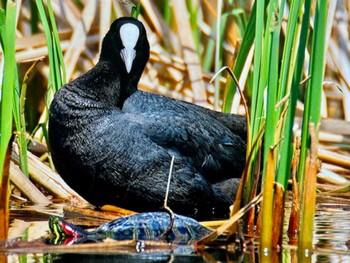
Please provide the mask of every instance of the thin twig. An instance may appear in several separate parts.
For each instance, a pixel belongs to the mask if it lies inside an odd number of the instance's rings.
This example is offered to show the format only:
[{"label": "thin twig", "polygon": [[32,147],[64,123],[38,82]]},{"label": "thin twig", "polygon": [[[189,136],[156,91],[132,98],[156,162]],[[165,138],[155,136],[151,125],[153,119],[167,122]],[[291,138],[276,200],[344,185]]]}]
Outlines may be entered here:
[{"label": "thin twig", "polygon": [[173,166],[175,157],[173,155],[172,158],[169,172],[167,185],[165,198],[164,201],[164,208],[169,209],[170,209],[167,204],[170,187],[170,185],[172,174]]},{"label": "thin twig", "polygon": [[174,224],[174,213],[170,208],[167,203],[168,202],[168,198],[170,187],[171,180],[173,167],[175,157],[173,155],[172,158],[169,171],[168,180],[167,185],[165,198],[163,207],[169,215],[170,217],[170,223],[168,227],[159,237],[159,239],[164,238],[162,237],[167,236],[172,229]]},{"label": "thin twig", "polygon": [[210,81],[211,84],[213,80],[217,78],[217,77],[222,71],[226,70],[232,78],[234,80],[235,84],[239,91],[241,96],[244,108],[245,108],[247,125],[247,137],[248,143],[246,144],[250,145],[249,141],[249,137],[250,131],[249,132],[250,126],[250,122],[249,111],[247,103],[244,96],[241,88],[238,81],[233,72],[228,66],[224,66],[218,71],[217,71]]}]

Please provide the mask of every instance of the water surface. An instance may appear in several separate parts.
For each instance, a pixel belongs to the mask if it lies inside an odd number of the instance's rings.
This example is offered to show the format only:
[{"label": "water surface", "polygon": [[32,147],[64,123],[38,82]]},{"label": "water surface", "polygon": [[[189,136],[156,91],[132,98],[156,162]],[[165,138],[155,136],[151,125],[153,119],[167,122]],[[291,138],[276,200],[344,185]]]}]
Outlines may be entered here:
[{"label": "water surface", "polygon": [[[48,235],[48,226],[47,222],[50,214],[63,215],[63,204],[55,204],[48,207],[30,206],[12,207],[9,237],[7,248],[1,243],[0,250],[0,262],[116,262],[215,262],[263,262],[266,258],[259,255],[258,245],[254,242],[249,244],[245,251],[236,251],[234,246],[214,248],[208,248],[198,251],[194,246],[178,246],[174,244],[166,244],[159,242],[146,242],[128,241],[122,244],[111,241],[106,243],[77,245],[62,247],[45,245],[45,239]],[[264,262],[301,262],[301,254],[305,262],[350,262],[350,204],[346,201],[333,199],[325,204],[324,200],[318,204],[315,219],[314,251],[312,253],[298,251],[297,247],[288,245],[285,239],[281,253],[274,253]]]}]

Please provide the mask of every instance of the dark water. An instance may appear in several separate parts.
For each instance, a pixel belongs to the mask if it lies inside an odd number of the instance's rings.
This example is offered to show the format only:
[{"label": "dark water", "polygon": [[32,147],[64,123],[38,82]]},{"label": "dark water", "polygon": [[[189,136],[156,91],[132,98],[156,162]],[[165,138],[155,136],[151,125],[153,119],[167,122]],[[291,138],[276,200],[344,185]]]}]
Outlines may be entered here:
[{"label": "dark water", "polygon": [[228,247],[208,248],[199,251],[192,246],[161,245],[150,243],[143,243],[137,242],[123,246],[117,246],[106,244],[89,244],[89,247],[75,249],[76,245],[59,250],[54,246],[45,245],[43,239],[48,233],[48,215],[52,213],[59,215],[63,213],[63,205],[55,205],[48,207],[24,207],[12,210],[11,217],[11,226],[9,232],[9,248],[5,248],[4,244],[0,244],[0,262],[19,262],[23,263],[30,262],[350,262],[350,204],[346,202],[335,202],[318,205],[315,218],[314,251],[298,251],[296,247],[285,243],[280,253],[275,252],[267,257],[258,253],[259,249],[256,244],[249,245],[244,251],[237,252],[233,246]]}]

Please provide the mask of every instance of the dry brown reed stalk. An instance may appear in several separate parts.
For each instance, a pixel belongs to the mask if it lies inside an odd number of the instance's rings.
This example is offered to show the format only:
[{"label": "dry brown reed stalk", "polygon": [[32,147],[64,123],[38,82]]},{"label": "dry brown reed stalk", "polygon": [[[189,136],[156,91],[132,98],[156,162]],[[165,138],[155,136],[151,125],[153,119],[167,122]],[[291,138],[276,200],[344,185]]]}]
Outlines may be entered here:
[{"label": "dry brown reed stalk", "polygon": [[[28,152],[28,168],[31,179],[36,182],[42,185],[46,189],[55,194],[55,196],[65,199],[70,200],[74,202],[75,201],[82,204],[87,203],[84,199],[67,185],[61,178],[58,174],[54,172],[47,166],[43,163],[39,161],[37,157],[32,154],[33,153]],[[18,149],[16,144],[14,144],[14,149],[12,152],[12,158],[17,165],[19,161],[18,153]],[[14,172],[11,176],[17,176]],[[45,202],[45,200],[42,201]]]},{"label": "dry brown reed stalk", "polygon": [[51,201],[33,184],[29,179],[29,178],[24,175],[20,169],[19,166],[11,162],[10,171],[10,179],[13,184],[20,190],[20,192],[27,196],[28,200],[34,203],[39,204],[47,205],[51,203]]},{"label": "dry brown reed stalk", "polygon": [[276,183],[274,185],[274,191],[273,212],[273,216],[272,237],[271,239],[272,247],[277,248],[281,245],[283,240],[281,240],[282,236],[284,236],[280,233],[284,230],[279,226],[283,226],[282,222],[284,218],[284,207],[283,196],[285,192],[285,191],[284,187],[280,184]]},{"label": "dry brown reed stalk", "polygon": [[192,36],[188,13],[185,0],[177,0],[176,3],[176,10],[174,13],[177,26],[178,33],[180,40],[183,55],[189,77],[190,82],[195,96],[195,102],[196,102],[205,106],[207,105],[207,97],[203,80],[202,79],[202,72],[199,59],[197,53],[196,55],[195,46]]},{"label": "dry brown reed stalk", "polygon": [[346,156],[346,155],[335,153],[337,152],[328,151],[324,149],[319,149],[318,152],[318,156],[322,161],[342,167],[348,169],[350,169],[350,156]]},{"label": "dry brown reed stalk", "polygon": [[97,5],[97,1],[88,1],[82,12],[80,19],[76,23],[73,28],[73,32],[72,36],[70,40],[70,44],[67,50],[64,55],[65,64],[66,68],[66,73],[67,79],[71,79],[72,75],[73,75],[73,71],[84,48],[86,39],[87,37],[87,33],[90,29],[94,18],[96,13]]},{"label": "dry brown reed stalk", "polygon": [[298,240],[299,219],[300,209],[300,199],[299,186],[297,180],[297,175],[298,163],[300,152],[300,137],[296,137],[295,140],[294,152],[292,162],[292,203],[290,215],[289,219],[288,230],[287,232],[289,240],[289,244],[297,244]]},{"label": "dry brown reed stalk", "polygon": [[313,225],[316,207],[316,193],[315,189],[316,181],[316,176],[319,168],[317,158],[317,146],[318,142],[317,138],[318,128],[312,123],[310,123],[309,128],[311,140],[311,144],[309,153],[307,157],[306,165],[305,169],[307,176],[304,177],[303,185],[301,194],[300,227],[300,232],[304,234],[299,236],[298,245],[303,249],[312,249],[313,228],[309,228]]}]

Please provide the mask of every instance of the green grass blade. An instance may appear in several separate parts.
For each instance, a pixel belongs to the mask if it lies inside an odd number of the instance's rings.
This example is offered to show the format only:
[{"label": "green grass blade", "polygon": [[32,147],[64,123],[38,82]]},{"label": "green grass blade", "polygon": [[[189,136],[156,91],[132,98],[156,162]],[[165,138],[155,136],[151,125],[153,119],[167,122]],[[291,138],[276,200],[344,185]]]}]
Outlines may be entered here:
[{"label": "green grass blade", "polygon": [[189,14],[190,24],[191,26],[193,39],[195,43],[195,46],[197,54],[200,54],[200,46],[201,42],[200,35],[200,30],[198,26],[198,18],[199,6],[198,6],[196,1],[190,0],[188,0],[187,3],[187,7]]},{"label": "green grass blade", "polygon": [[51,23],[52,35],[54,47],[55,55],[56,55],[55,60],[57,64],[55,68],[56,72],[55,75],[57,79],[56,81],[59,88],[65,84],[66,82],[66,73],[65,66],[62,49],[61,48],[59,36],[56,23],[54,16],[54,14],[51,3],[51,0],[47,0],[47,7],[49,15],[50,23]]},{"label": "green grass blade", "polygon": [[41,20],[43,25],[47,43],[48,51],[49,62],[50,72],[50,84],[54,92],[58,90],[65,82],[65,73],[62,53],[56,25],[54,21],[53,12],[51,6],[50,1],[48,1],[48,10],[50,21],[47,19],[45,8],[42,0],[36,0],[36,2]]},{"label": "green grass blade", "polygon": [[12,133],[12,116],[14,91],[16,78],[15,70],[16,70],[15,50],[15,46],[16,16],[16,4],[8,0],[6,8],[6,14],[3,12],[1,12],[1,23],[5,23],[1,27],[1,35],[3,54],[4,63],[3,78],[1,92],[1,103],[0,114],[1,118],[0,123],[0,130],[1,134],[0,141],[0,182],[2,179],[2,174],[3,168],[6,152]]},{"label": "green grass blade", "polygon": [[0,8],[0,42],[2,50],[4,47],[4,40],[5,42],[4,38],[6,38],[5,34],[6,30],[6,15],[5,10]]},{"label": "green grass blade", "polygon": [[0,30],[1,45],[3,53],[3,58],[4,64],[0,92],[0,171],[0,240],[7,240],[9,220],[9,200],[10,196],[9,187],[9,168],[11,156],[12,142],[11,138],[13,138],[12,120],[13,100],[15,90],[16,72],[17,69],[15,57],[15,46],[16,20],[16,4],[9,0],[6,5],[6,13],[4,10],[0,10],[0,24],[1,32]]},{"label": "green grass blade", "polygon": [[24,76],[24,81],[20,90],[18,81],[18,77],[16,73],[15,89],[13,113],[15,122],[17,137],[18,148],[19,152],[20,168],[24,175],[29,176],[28,168],[27,151],[26,125],[24,113],[25,109],[25,103],[26,87],[27,89],[26,83],[29,76]]},{"label": "green grass blade", "polygon": [[297,26],[299,13],[300,13],[302,8],[303,0],[295,0],[291,1],[291,5],[289,13],[288,22],[286,32],[286,36],[283,53],[282,60],[281,70],[277,100],[280,101],[290,90],[290,82],[292,78],[291,76],[293,75],[295,62],[292,55],[295,55],[295,50],[298,45],[297,38],[298,28]]},{"label": "green grass blade", "polygon": [[[300,231],[300,236],[299,243],[301,247],[310,249],[312,247],[313,227],[313,222],[315,210],[316,197],[315,193],[316,189],[311,187],[309,183],[313,181],[308,177],[312,176],[316,177],[316,174],[306,174],[305,168],[307,156],[310,150],[310,127],[314,127],[316,134],[315,143],[318,143],[317,133],[320,120],[320,108],[322,88],[325,67],[326,35],[328,1],[324,0],[318,0],[316,5],[313,36],[311,49],[309,73],[311,78],[308,84],[303,120],[300,162],[303,170],[299,170],[300,176],[300,181],[302,181],[302,188],[310,192],[303,195],[301,208]],[[317,181],[313,178],[314,183]]]},{"label": "green grass blade", "polygon": [[[26,132],[25,106],[27,88],[27,84],[29,77],[30,72],[32,71],[35,66],[39,61],[38,59],[27,71],[24,75],[22,85],[20,90],[19,86],[18,81],[15,82],[16,86],[16,93],[14,97],[14,117],[17,135],[17,140],[18,144],[19,152],[20,167],[23,174],[29,177],[28,165],[27,152],[27,146],[28,142]],[[16,76],[16,80],[18,80],[18,76]]]},{"label": "green grass blade", "polygon": [[[320,66],[323,66],[324,62],[323,59],[325,54],[321,51],[326,41],[318,38],[321,38],[320,34],[324,34],[326,29],[319,26],[320,22],[322,25],[325,19],[321,16],[321,21],[316,22],[316,18],[319,19],[320,14],[318,14],[319,10],[317,8],[315,18],[315,27],[318,26],[318,30],[320,30],[323,32],[318,32],[314,27],[314,36],[312,42],[312,50],[310,60],[310,66],[309,71],[310,79],[307,86],[302,127],[302,142],[300,156],[299,170],[298,177],[300,181],[302,181],[301,176],[303,175],[305,167],[305,162],[307,154],[308,149],[310,145],[309,137],[310,135],[308,131],[309,123],[311,121],[315,124],[319,120],[314,118],[318,115],[318,119],[319,117],[320,101],[322,81],[320,85],[319,83],[323,78],[323,71],[321,75],[316,75],[320,73]],[[318,3],[316,7],[320,8],[320,3]],[[310,119],[313,114],[313,120]],[[320,41],[319,43],[315,41]],[[325,11],[321,9],[323,12]]]},{"label": "green grass blade", "polygon": [[133,5],[131,12],[131,16],[137,19],[140,13],[141,9],[141,3],[137,3],[136,5]]},{"label": "green grass blade", "polygon": [[[295,55],[296,62],[295,63],[295,68],[292,79],[291,84],[288,86],[290,87],[288,105],[287,104],[288,109],[285,120],[282,130],[282,135],[283,139],[280,152],[284,153],[281,157],[279,164],[278,171],[278,176],[277,181],[282,184],[286,187],[287,181],[289,177],[293,148],[291,144],[292,142],[292,130],[294,122],[295,112],[297,100],[299,96],[300,83],[304,64],[305,53],[309,30],[309,25],[311,5],[311,1],[305,1],[303,5],[300,3],[301,6],[304,6],[304,10],[297,5],[292,4],[291,8],[291,12],[295,12],[295,9],[299,9],[299,18],[297,18],[297,22],[301,21],[300,35],[296,34],[294,40],[293,49],[296,54]],[[296,43],[300,43],[299,44],[297,49],[295,49]],[[293,52],[286,49],[284,52]],[[279,85],[283,85],[283,81],[282,80]],[[300,2],[299,0],[295,2]]]},{"label": "green grass blade", "polygon": [[163,5],[163,14],[165,22],[169,25],[170,25],[171,19],[171,7],[170,0],[164,0],[162,1]]},{"label": "green grass blade", "polygon": [[[222,0],[218,0],[217,3],[217,14],[216,33],[216,37],[215,58],[215,72],[218,72],[222,65],[222,56],[220,55],[221,51],[221,42],[222,38],[221,35],[221,31],[222,25],[221,27],[222,20],[221,16],[222,10],[223,1]],[[219,104],[220,84],[220,78],[216,78],[214,86],[215,86],[214,99],[214,109],[217,110],[219,109]]]},{"label": "green grass blade", "polygon": [[[254,42],[254,57],[252,83],[251,99],[250,124],[247,147],[247,151],[251,157],[249,160],[247,172],[247,179],[245,183],[245,190],[243,198],[243,205],[249,202],[250,199],[253,198],[254,190],[255,172],[261,168],[256,167],[259,154],[260,144],[260,139],[257,146],[252,149],[252,146],[257,140],[259,133],[263,132],[264,121],[262,121],[263,115],[263,97],[264,89],[260,88],[260,74],[262,54],[264,30],[265,30],[265,11],[269,1],[255,1],[252,12],[250,16],[240,50],[239,51],[234,69],[234,73],[238,79],[242,72],[246,58]],[[233,94],[228,94],[232,91],[229,91],[225,97],[225,107],[229,106],[229,108],[224,108],[230,111],[231,109]],[[226,88],[230,89],[230,85]]]},{"label": "green grass blade", "polygon": [[[275,174],[275,163],[276,149],[275,144],[276,142],[275,135],[277,119],[278,118],[276,108],[277,92],[279,73],[278,75],[279,52],[279,42],[281,23],[280,23],[283,10],[279,10],[279,5],[277,0],[271,0],[269,3],[267,23],[266,25],[264,46],[262,60],[262,68],[260,78],[260,88],[263,90],[267,82],[267,95],[266,101],[267,105],[266,110],[266,124],[264,140],[264,158],[263,185],[263,202],[262,206],[263,210],[262,218],[261,241],[261,248],[266,248],[271,249],[272,243],[271,235],[273,226],[273,206]],[[269,76],[266,80],[264,76]]]},{"label": "green grass blade", "polygon": [[316,13],[314,31],[314,36],[312,45],[312,49],[310,61],[310,74],[311,78],[309,83],[310,87],[311,95],[311,103],[312,107],[310,107],[310,122],[315,124],[316,128],[319,124],[320,118],[321,98],[323,82],[325,67],[325,57],[326,45],[325,47],[326,40],[325,35],[326,37],[327,14],[328,0],[318,0],[316,8]]},{"label": "green grass blade", "polygon": [[[42,24],[44,28],[44,33],[45,33],[48,51],[49,61],[49,65],[50,69],[56,68],[54,67],[53,54],[53,46],[52,39],[50,33],[51,32],[50,28],[49,23],[46,16],[44,4],[43,4],[42,0],[36,0],[37,7],[39,12],[39,15],[42,21]],[[52,86],[56,87],[55,83],[53,80],[55,79],[53,74],[55,73],[51,70],[50,71],[50,76],[49,80],[50,80]]]},{"label": "green grass blade", "polygon": [[265,70],[261,64],[263,63],[262,58],[263,55],[268,56],[268,54],[263,54],[265,21],[265,1],[257,1],[257,9],[256,14],[255,28],[256,32],[254,46],[255,44],[254,53],[253,76],[253,83],[252,100],[251,113],[250,117],[251,117],[252,133],[249,135],[251,139],[250,138],[251,143],[255,138],[259,130],[261,122],[261,118],[263,118],[263,111],[262,107],[263,103],[263,94],[265,86],[262,82],[263,77],[260,79],[261,70]]},{"label": "green grass blade", "polygon": [[[256,14],[256,2],[255,2],[250,15],[243,37],[241,46],[238,52],[237,57],[233,71],[237,79],[239,79],[243,69],[246,59],[251,48],[254,42],[255,36]],[[235,93],[236,88],[234,80],[229,79],[227,83],[224,96],[223,109],[224,112],[231,112],[232,103],[233,97]]]},{"label": "green grass blade", "polygon": [[204,71],[210,72],[213,61],[214,54],[216,45],[214,40],[210,38],[207,43],[205,50],[203,61],[203,67]]},{"label": "green grass blade", "polygon": [[50,0],[47,1],[47,13],[45,7],[42,0],[36,0],[36,3],[41,21],[43,26],[47,44],[48,51],[49,65],[49,75],[48,88],[45,100],[47,108],[45,110],[46,117],[44,123],[46,124],[48,120],[47,110],[51,102],[54,93],[62,87],[66,82],[66,76],[63,56],[58,33]]},{"label": "green grass blade", "polygon": [[30,16],[31,20],[30,18],[31,32],[33,33],[37,33],[39,30],[38,21],[39,23],[38,9],[37,11],[36,5],[34,1],[30,1],[30,12],[31,10]]}]

